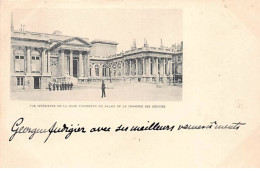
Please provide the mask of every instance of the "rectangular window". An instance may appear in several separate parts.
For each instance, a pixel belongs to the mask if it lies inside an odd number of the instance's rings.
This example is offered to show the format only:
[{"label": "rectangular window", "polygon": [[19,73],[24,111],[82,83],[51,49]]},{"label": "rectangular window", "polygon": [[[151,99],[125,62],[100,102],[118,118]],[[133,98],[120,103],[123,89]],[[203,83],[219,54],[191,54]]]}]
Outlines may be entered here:
[{"label": "rectangular window", "polygon": [[24,72],[25,68],[25,65],[24,56],[15,56],[15,64],[14,62],[15,67],[14,65],[15,72]]},{"label": "rectangular window", "polygon": [[20,84],[23,85],[24,85],[24,78],[23,77],[19,78],[21,79]]},{"label": "rectangular window", "polygon": [[178,61],[181,62],[181,56],[178,56]]},{"label": "rectangular window", "polygon": [[17,86],[23,86],[24,84],[24,77],[17,77]]},{"label": "rectangular window", "polygon": [[17,86],[21,85],[20,84],[20,77],[17,77]]},{"label": "rectangular window", "polygon": [[90,69],[90,77],[91,75],[91,67]]},{"label": "rectangular window", "polygon": [[32,56],[32,65],[31,63],[32,67],[32,73],[40,73],[41,69],[40,57],[38,56]]}]

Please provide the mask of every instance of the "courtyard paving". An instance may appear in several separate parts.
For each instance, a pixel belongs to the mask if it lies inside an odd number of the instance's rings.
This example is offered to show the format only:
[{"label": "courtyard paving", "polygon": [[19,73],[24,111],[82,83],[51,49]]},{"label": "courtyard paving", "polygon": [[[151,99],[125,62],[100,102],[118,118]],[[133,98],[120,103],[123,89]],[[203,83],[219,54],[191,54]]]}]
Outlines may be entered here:
[{"label": "courtyard paving", "polygon": [[14,100],[37,101],[91,101],[150,101],[180,101],[182,98],[182,88],[178,86],[166,85],[157,86],[156,84],[146,83],[111,83],[107,82],[106,85],[107,89],[106,90],[106,97],[101,99],[101,83],[94,83],[86,85],[81,85],[76,86],[70,91],[57,91],[39,90],[27,91],[15,92],[11,92],[11,99]]}]

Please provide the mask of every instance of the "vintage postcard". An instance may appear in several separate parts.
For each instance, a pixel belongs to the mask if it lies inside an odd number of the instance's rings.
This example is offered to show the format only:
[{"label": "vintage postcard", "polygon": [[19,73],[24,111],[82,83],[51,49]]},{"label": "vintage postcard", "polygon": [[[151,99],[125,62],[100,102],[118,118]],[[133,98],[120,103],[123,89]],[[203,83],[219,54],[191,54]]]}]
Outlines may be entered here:
[{"label": "vintage postcard", "polygon": [[260,26],[259,19],[260,3],[252,0],[235,1],[231,0],[198,1],[154,1],[131,1],[117,0],[113,1],[97,0],[90,1],[78,0],[55,1],[47,0],[2,0],[0,4],[1,9],[0,42],[1,75],[0,94],[0,167],[7,168],[58,168],[193,168],[260,167],[260,133],[259,128],[260,120],[259,109],[260,95],[260,66]]}]

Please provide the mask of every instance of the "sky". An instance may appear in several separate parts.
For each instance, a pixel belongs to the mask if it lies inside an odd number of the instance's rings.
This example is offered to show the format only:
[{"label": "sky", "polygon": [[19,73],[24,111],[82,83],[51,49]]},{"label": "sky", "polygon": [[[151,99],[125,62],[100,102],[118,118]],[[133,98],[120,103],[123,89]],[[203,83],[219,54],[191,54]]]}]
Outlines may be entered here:
[{"label": "sky", "polygon": [[137,47],[143,47],[144,37],[150,46],[156,47],[160,47],[161,37],[164,46],[169,47],[174,43],[178,43],[183,40],[182,33],[183,28],[182,23],[182,10],[174,9],[65,9],[61,8],[55,9],[49,9],[39,8],[37,9],[17,9],[13,10],[13,21],[15,29],[19,29],[21,24],[25,25],[25,31],[29,31],[45,33],[52,33],[56,30],[60,30],[63,35],[82,37],[87,38],[91,41],[95,39],[99,39],[115,41],[119,43],[117,51],[118,52],[129,50],[132,44],[134,39],[136,39]]}]

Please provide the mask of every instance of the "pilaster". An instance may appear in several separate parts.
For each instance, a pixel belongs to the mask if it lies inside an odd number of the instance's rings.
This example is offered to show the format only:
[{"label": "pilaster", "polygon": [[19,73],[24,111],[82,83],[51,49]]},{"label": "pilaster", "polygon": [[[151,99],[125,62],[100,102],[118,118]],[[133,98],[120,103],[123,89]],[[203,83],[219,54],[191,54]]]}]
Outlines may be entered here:
[{"label": "pilaster", "polygon": [[27,56],[27,59],[26,57],[27,62],[27,66],[26,64],[27,68],[27,73],[30,74],[31,72],[31,48],[29,47],[26,48],[27,54],[26,52]]}]

